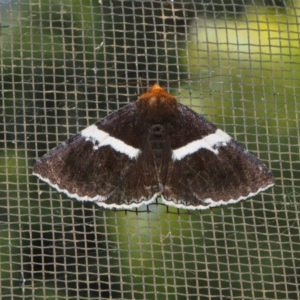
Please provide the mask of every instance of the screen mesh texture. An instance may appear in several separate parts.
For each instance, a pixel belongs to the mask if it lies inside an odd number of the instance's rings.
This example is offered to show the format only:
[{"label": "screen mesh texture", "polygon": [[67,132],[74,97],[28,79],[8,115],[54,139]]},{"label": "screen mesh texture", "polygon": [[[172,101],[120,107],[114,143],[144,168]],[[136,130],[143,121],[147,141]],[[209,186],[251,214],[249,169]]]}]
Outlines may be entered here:
[{"label": "screen mesh texture", "polygon": [[[299,299],[300,262],[299,205],[300,165],[299,161],[300,69],[299,40],[300,1],[248,1],[244,0],[194,1],[177,0],[167,1],[46,0],[1,0],[0,5],[0,77],[0,299],[167,299]],[[32,175],[32,168],[37,158],[76,133],[134,100],[150,86],[157,82],[183,103],[202,115],[243,144],[269,167],[275,178],[275,186],[251,199],[229,206],[200,211],[191,211],[166,207],[161,201],[132,211],[104,210],[89,202],[82,203],[68,198]]]}]

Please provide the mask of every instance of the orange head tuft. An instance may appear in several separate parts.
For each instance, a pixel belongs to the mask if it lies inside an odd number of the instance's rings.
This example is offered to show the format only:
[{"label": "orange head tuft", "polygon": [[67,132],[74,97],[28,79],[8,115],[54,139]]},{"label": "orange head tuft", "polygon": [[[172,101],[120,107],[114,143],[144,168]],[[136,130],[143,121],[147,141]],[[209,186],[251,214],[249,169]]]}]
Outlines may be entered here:
[{"label": "orange head tuft", "polygon": [[152,87],[147,90],[147,92],[141,95],[138,100],[137,106],[141,114],[146,117],[146,116],[150,119],[162,120],[164,119],[168,120],[170,118],[175,116],[178,110],[177,102],[176,98],[164,90],[160,85],[156,83]]}]

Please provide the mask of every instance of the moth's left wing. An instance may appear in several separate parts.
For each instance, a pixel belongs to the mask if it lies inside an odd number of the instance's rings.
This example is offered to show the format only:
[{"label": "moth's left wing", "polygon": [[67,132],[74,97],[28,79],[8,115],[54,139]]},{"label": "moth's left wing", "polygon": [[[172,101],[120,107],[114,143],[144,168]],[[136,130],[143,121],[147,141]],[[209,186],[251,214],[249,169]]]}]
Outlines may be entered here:
[{"label": "moth's left wing", "polygon": [[65,193],[70,197],[80,200],[92,201],[105,208],[134,208],[154,201],[161,191],[162,187],[158,179],[153,157],[145,154],[143,150],[143,128],[139,125],[135,102],[110,115],[106,118],[87,128],[80,133],[54,149],[40,159],[34,166],[34,174],[61,192]]},{"label": "moth's left wing", "polygon": [[224,132],[197,114],[186,107],[180,105],[180,113],[177,119],[171,126],[170,137],[170,141],[172,149],[172,159],[169,163],[168,173],[162,198],[165,204],[181,208],[200,209],[234,203],[252,196],[274,185],[274,180],[272,174],[264,164],[246,149]]}]

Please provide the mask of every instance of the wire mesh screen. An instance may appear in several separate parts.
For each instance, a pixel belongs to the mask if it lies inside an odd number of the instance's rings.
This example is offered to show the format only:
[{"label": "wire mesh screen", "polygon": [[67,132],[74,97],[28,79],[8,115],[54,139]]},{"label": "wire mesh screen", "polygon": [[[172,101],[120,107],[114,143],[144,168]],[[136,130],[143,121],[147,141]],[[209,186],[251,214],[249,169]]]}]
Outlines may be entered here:
[{"label": "wire mesh screen", "polygon": [[[1,57],[0,182],[0,299],[240,299],[299,299],[300,262],[299,237],[299,110],[300,55],[299,50],[300,1],[266,1],[245,0],[185,1],[31,0],[2,0],[0,4],[1,27],[0,44]],[[69,198],[32,175],[32,168],[37,158],[76,133],[127,104],[136,101],[139,95],[156,81],[181,102],[208,119],[243,144],[271,169],[275,178],[275,187],[245,201],[208,210],[190,210],[167,207],[158,198],[155,203],[131,210],[102,209],[90,202],[80,202]]]}]

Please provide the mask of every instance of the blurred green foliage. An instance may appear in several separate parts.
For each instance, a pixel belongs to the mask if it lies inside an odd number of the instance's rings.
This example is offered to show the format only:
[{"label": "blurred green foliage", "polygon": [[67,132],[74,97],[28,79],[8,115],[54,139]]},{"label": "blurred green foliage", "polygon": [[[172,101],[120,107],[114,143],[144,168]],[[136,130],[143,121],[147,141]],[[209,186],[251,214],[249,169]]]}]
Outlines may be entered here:
[{"label": "blurred green foliage", "polygon": [[[244,11],[243,5],[237,6],[234,14],[225,14],[221,5],[214,6],[215,11],[200,1],[193,6],[187,0],[184,12],[175,2],[175,14],[169,2],[133,1],[102,1],[102,8],[99,1],[32,0],[21,2],[11,28],[3,28],[0,44],[1,56],[1,76],[0,169],[0,205],[1,209],[0,238],[1,290],[3,299],[9,299],[13,290],[15,299],[24,298],[52,299],[108,297],[122,299],[187,299],[188,294],[192,300],[201,295],[201,299],[288,299],[298,299],[299,265],[299,243],[297,203],[293,203],[295,196],[294,183],[299,181],[299,171],[291,174],[291,170],[299,170],[298,112],[299,108],[297,82],[299,78],[298,9],[260,9]],[[273,191],[280,196],[275,201],[270,190],[262,202],[260,196],[253,200],[230,207],[200,212],[179,211],[160,205],[151,205],[146,212],[102,211],[91,204],[72,201],[31,176],[31,169],[35,159],[89,123],[136,98],[136,87],[128,87],[127,83],[146,77],[148,82],[156,80],[159,74],[161,81],[181,80],[188,74],[207,76],[206,70],[216,76],[191,85],[180,84],[190,92],[181,91],[180,100],[218,124],[270,164],[279,183],[284,180],[285,185],[276,187]],[[208,9],[212,17],[215,12],[222,15],[216,20],[202,22]],[[191,29],[189,42],[185,40],[187,28]],[[203,13],[194,24],[196,10]],[[226,7],[226,12],[232,12],[231,0]],[[157,13],[153,21],[153,9]]]}]

